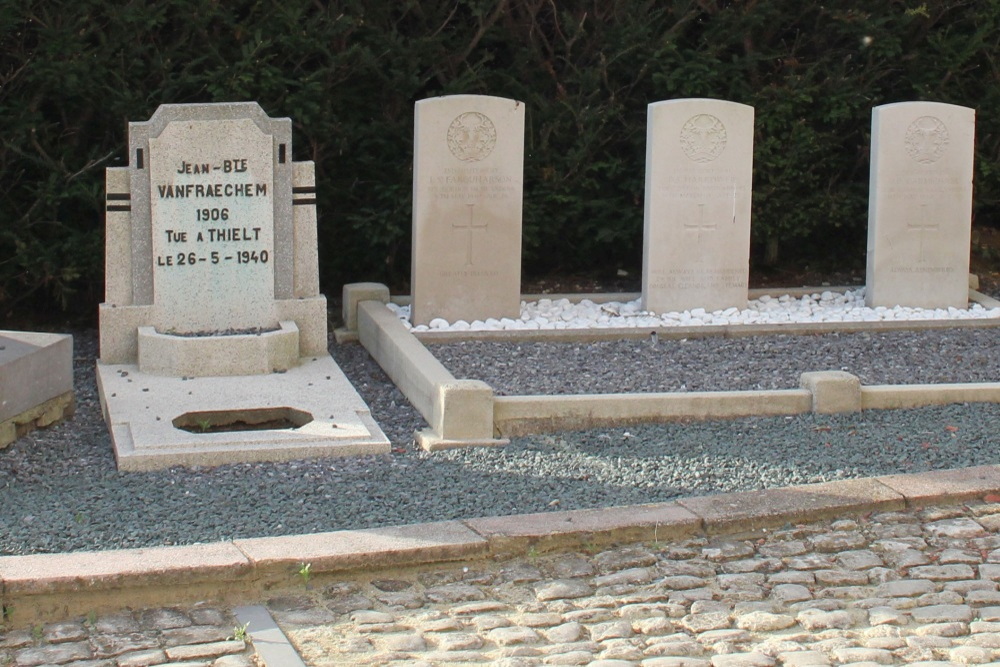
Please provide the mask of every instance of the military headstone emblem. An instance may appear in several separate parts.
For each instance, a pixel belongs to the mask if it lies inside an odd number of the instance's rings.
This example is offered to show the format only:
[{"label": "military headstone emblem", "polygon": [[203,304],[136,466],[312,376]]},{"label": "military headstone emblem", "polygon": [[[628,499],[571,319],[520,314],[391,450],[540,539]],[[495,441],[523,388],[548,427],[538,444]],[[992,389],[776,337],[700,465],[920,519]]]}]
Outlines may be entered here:
[{"label": "military headstone emblem", "polygon": [[922,116],[913,121],[908,128],[904,139],[906,152],[911,158],[920,163],[925,164],[936,162],[943,154],[949,142],[949,135],[945,124],[939,119],[933,116]]},{"label": "military headstone emblem", "polygon": [[448,129],[447,138],[449,150],[458,159],[465,162],[475,162],[483,160],[491,154],[496,146],[497,134],[495,125],[489,117],[479,112],[467,112],[461,114],[454,119]]},{"label": "military headstone emblem", "polygon": [[719,118],[710,114],[699,114],[692,117],[683,125],[680,135],[680,145],[685,155],[690,159],[696,162],[703,163],[712,161],[719,157],[725,149],[727,141],[727,135],[725,126]]}]

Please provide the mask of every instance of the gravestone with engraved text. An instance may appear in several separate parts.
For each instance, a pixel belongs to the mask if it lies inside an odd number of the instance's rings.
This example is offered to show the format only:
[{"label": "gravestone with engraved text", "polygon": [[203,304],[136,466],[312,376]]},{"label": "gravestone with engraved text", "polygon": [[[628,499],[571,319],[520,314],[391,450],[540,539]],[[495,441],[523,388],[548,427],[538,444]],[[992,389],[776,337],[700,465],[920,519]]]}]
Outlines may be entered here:
[{"label": "gravestone with engraved text", "polygon": [[327,350],[327,300],[319,293],[314,164],[292,161],[290,118],[271,118],[255,102],[160,106],[148,121],[129,123],[129,166],[107,169],[105,302],[100,305],[100,353],[97,384],[120,468],[138,470],[181,464],[205,464],[385,452],[389,443]]},{"label": "gravestone with engraved text", "polygon": [[743,308],[747,306],[753,142],[753,108],[739,103],[709,99],[680,99],[649,104],[647,118],[647,134],[642,295],[644,309],[659,313],[703,308],[710,311],[732,307]]},{"label": "gravestone with engraved text", "polygon": [[520,316],[520,279],[524,122],[524,105],[514,100],[490,96],[458,95],[421,100],[415,105],[412,232],[413,240],[411,275],[412,305],[411,321],[415,324],[426,324],[435,318],[468,321]]},{"label": "gravestone with engraved text", "polygon": [[968,306],[968,277],[970,254],[975,121],[975,111],[971,108],[932,102],[905,102],[876,107],[873,111],[866,282],[866,302],[868,306],[939,308]]}]

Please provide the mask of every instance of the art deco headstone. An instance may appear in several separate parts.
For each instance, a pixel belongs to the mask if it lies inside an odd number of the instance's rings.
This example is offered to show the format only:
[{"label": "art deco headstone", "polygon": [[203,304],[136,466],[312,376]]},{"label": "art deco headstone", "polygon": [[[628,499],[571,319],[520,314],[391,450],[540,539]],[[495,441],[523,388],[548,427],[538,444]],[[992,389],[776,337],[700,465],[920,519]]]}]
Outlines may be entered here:
[{"label": "art deco headstone", "polygon": [[411,283],[413,324],[426,324],[436,317],[450,321],[513,317],[520,315],[520,285],[524,120],[524,105],[514,100],[488,96],[460,95],[421,100],[415,105]]},{"label": "art deco headstone", "polygon": [[678,99],[648,105],[644,227],[643,280],[643,308],[658,313],[703,308],[710,311],[732,307],[746,308],[748,287],[754,108],[729,101],[706,99]]},{"label": "art deco headstone", "polygon": [[866,285],[866,302],[868,306],[939,308],[968,306],[968,277],[970,257],[975,111],[970,108],[933,102],[907,102],[880,106],[873,109]]},{"label": "art deco headstone", "polygon": [[314,168],[312,162],[292,162],[290,119],[270,119],[256,103],[162,105],[148,122],[129,123],[129,167],[107,169],[106,302],[100,305],[99,385],[120,468],[137,469],[184,463],[212,463],[384,451],[388,444],[365,405],[327,353],[327,311],[318,281]]}]

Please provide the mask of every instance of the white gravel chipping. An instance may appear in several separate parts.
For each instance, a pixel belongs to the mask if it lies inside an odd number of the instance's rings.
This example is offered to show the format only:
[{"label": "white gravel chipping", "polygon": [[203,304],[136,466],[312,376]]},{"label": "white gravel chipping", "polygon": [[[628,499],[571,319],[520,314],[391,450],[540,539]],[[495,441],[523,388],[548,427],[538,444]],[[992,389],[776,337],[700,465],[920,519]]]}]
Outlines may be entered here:
[{"label": "white gravel chipping", "polygon": [[747,309],[732,308],[710,312],[700,308],[681,312],[656,313],[641,310],[641,301],[595,303],[587,298],[576,304],[565,298],[554,301],[550,299],[521,303],[520,319],[511,318],[448,322],[441,318],[434,319],[427,325],[412,326],[409,321],[410,307],[387,304],[412,331],[468,331],[614,328],[648,328],[653,327],[799,323],[981,319],[1000,318],[1000,308],[988,309],[979,304],[973,304],[968,308],[926,309],[897,306],[870,308],[864,305],[864,287],[842,293],[828,291],[797,297],[786,295],[778,297],[765,296],[749,301]]}]

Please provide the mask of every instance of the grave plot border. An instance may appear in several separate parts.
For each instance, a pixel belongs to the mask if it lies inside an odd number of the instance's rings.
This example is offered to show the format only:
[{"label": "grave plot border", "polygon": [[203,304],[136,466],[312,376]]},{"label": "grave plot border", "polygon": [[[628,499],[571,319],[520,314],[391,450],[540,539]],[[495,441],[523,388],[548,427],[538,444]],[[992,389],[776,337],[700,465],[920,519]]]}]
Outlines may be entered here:
[{"label": "grave plot border", "polygon": [[[613,329],[412,332],[384,305],[390,301],[389,288],[377,283],[357,283],[344,286],[343,302],[345,326],[335,332],[337,343],[359,340],[430,426],[415,435],[417,443],[427,451],[458,447],[507,444],[510,437],[536,433],[688,419],[712,419],[908,408],[964,402],[1000,402],[1000,382],[897,385],[862,385],[857,377],[841,371],[819,370],[802,374],[799,388],[781,390],[497,396],[486,382],[457,378],[426,348],[427,344],[473,340],[576,342],[647,337],[654,329],[663,338],[719,336],[728,337],[781,334],[790,335],[843,332],[1000,327],[1000,319],[775,324]],[[524,295],[523,300],[543,298],[603,302],[635,299],[637,295],[627,294]],[[807,288],[750,290],[750,299],[766,294],[799,296],[820,291],[844,291],[846,287]],[[970,275],[969,299],[988,308],[1000,307],[1000,302],[977,291],[978,281]],[[406,297],[391,300],[405,304]]]},{"label": "grave plot border", "polygon": [[365,576],[440,563],[514,557],[518,555],[632,542],[652,542],[714,536],[754,537],[784,525],[863,516],[872,513],[968,502],[986,498],[1000,490],[1000,464],[873,477],[683,498],[670,502],[452,520],[312,534],[232,539],[213,543],[65,553],[0,556],[0,606],[10,615],[4,620],[14,629],[127,607],[171,606],[211,599],[220,604],[243,603],[302,585],[298,574],[307,562],[318,586],[360,574]]}]

